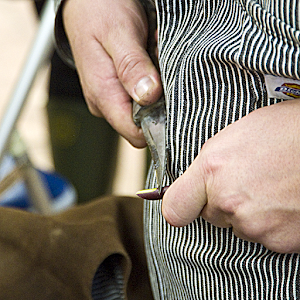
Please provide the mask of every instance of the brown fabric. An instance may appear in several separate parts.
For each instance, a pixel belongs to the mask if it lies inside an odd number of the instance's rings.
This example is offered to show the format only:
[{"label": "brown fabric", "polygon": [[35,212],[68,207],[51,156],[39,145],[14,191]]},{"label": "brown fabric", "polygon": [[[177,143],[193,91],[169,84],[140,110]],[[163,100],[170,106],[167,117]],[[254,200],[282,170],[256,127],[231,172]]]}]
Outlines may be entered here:
[{"label": "brown fabric", "polygon": [[0,207],[0,299],[41,299],[46,300],[51,299],[56,300],[65,299],[80,300],[91,299],[91,287],[94,274],[101,263],[110,255],[117,254],[122,255],[122,265],[127,283],[127,294],[129,300],[147,300],[152,298],[144,252],[142,216],[143,203],[141,199],[136,198],[111,196],[99,199],[83,205],[72,208],[55,216],[43,216],[14,209]]}]

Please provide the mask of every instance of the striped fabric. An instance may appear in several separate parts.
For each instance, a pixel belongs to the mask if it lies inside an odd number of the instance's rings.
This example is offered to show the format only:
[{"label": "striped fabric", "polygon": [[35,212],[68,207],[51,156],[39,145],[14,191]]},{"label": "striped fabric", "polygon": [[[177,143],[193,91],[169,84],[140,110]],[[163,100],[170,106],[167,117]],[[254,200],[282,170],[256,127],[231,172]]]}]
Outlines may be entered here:
[{"label": "striped fabric", "polygon": [[[156,0],[158,15],[160,64],[165,93],[168,116],[167,143],[170,150],[168,169],[165,184],[169,184],[183,173],[196,157],[205,141],[226,126],[260,107],[273,104],[283,100],[268,98],[264,82],[264,74],[300,79],[300,0]],[[176,228],[169,226],[161,215],[161,201],[145,202],[145,241],[149,267],[155,299],[207,299],[211,300],[232,299],[259,299],[263,300],[300,299],[299,282],[299,254],[280,254],[269,251],[261,245],[247,242],[235,237],[230,229],[218,229],[200,218],[184,228]],[[148,187],[154,187],[156,182],[152,171],[148,177]]]}]

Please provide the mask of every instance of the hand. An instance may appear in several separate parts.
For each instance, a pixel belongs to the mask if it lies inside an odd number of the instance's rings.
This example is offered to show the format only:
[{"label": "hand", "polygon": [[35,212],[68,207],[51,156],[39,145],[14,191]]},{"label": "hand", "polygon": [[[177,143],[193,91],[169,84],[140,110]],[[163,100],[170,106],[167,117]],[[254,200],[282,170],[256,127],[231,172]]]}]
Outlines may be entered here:
[{"label": "hand", "polygon": [[159,74],[148,55],[146,51],[148,34],[147,19],[143,8],[139,2],[134,0],[116,0],[112,1],[102,0],[67,0],[63,9],[64,24],[71,47],[85,97],[91,113],[100,117],[104,116],[111,125],[123,136],[136,147],[144,147],[146,144],[141,129],[135,126],[132,119],[132,98],[141,105],[148,105],[158,100],[162,92],[162,88]]},{"label": "hand", "polygon": [[164,196],[162,210],[167,221],[173,226],[185,226],[200,216],[214,225],[220,227],[232,227],[236,236],[249,241],[261,243],[267,248],[273,251],[285,253],[300,252],[300,116],[300,100],[291,100],[259,109],[229,126],[207,141],[197,157],[186,172],[171,185]]}]

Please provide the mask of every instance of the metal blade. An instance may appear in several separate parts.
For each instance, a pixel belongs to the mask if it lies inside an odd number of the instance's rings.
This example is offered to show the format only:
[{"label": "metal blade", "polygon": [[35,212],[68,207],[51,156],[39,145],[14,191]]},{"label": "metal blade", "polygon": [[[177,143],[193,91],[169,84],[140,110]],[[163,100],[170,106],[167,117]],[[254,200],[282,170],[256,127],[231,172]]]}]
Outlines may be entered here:
[{"label": "metal blade", "polygon": [[133,118],[136,125],[142,128],[145,138],[149,148],[154,165],[159,192],[161,192],[166,166],[166,153],[165,130],[166,118],[164,97],[162,97],[159,101],[151,105],[143,107],[133,101]]}]

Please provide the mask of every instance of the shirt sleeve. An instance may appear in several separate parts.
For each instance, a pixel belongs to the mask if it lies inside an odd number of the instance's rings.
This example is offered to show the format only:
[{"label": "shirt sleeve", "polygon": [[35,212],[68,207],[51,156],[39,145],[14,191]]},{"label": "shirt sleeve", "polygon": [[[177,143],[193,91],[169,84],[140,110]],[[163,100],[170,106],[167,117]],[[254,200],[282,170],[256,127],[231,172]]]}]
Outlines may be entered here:
[{"label": "shirt sleeve", "polygon": [[62,16],[62,8],[64,1],[65,0],[55,0],[55,11],[56,15],[55,22],[55,36],[56,48],[57,52],[63,60],[65,62],[70,66],[74,68],[75,68],[74,60],[73,57],[66,33],[65,33]]}]

